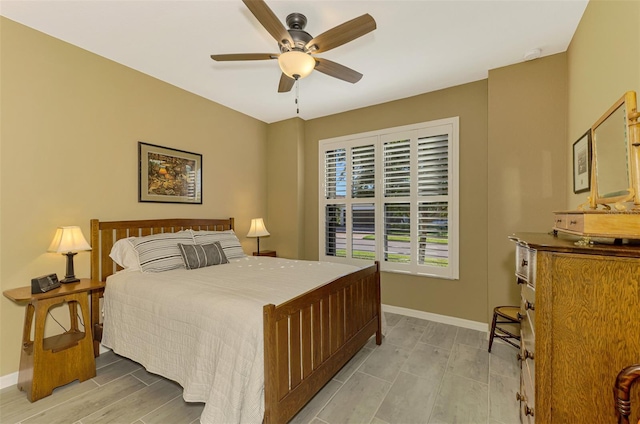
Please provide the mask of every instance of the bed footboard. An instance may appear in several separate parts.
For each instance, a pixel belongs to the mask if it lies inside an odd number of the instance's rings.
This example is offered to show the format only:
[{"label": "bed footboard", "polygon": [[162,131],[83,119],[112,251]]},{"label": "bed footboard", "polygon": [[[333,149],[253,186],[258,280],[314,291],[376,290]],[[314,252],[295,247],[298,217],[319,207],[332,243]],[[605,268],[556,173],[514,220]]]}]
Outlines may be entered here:
[{"label": "bed footboard", "polygon": [[265,402],[264,424],[284,423],[290,420],[342,367],[356,353],[363,347],[372,335],[376,333],[376,343],[380,345],[382,337],[379,263],[340,278],[277,306],[271,304],[264,306]]}]

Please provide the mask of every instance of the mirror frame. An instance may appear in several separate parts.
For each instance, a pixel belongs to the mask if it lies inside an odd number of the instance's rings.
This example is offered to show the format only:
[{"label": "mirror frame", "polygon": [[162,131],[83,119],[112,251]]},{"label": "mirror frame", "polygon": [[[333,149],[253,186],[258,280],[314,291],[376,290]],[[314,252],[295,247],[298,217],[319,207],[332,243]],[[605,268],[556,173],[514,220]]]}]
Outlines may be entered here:
[{"label": "mirror frame", "polygon": [[[589,199],[590,209],[597,209],[598,205],[603,205],[606,210],[611,209],[608,204],[613,203],[616,210],[623,211],[627,209],[624,202],[633,202],[636,206],[640,205],[640,124],[638,121],[640,115],[637,110],[636,95],[635,91],[628,91],[603,115],[595,122],[591,128],[592,148],[592,159],[591,190]],[[629,185],[627,189],[628,193],[624,195],[612,197],[599,197],[598,193],[597,176],[597,141],[595,136],[595,132],[598,127],[618,109],[621,105],[625,106],[626,113],[627,147],[627,169]]]}]

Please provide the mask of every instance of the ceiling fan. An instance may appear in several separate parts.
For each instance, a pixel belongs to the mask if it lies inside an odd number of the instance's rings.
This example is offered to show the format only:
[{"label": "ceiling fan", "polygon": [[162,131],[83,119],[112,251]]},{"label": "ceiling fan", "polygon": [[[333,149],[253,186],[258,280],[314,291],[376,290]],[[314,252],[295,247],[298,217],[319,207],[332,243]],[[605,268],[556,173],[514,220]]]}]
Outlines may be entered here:
[{"label": "ceiling fan", "polygon": [[314,69],[327,75],[352,83],[358,82],[362,77],[361,73],[332,61],[314,56],[317,53],[324,52],[347,43],[364,35],[376,29],[376,22],[369,14],[365,14],[335,27],[314,38],[304,30],[308,19],[303,14],[293,13],[287,16],[286,23],[289,28],[288,31],[263,0],[243,0],[243,2],[261,24],[277,42],[280,50],[280,54],[262,53],[247,53],[211,55],[212,59],[218,61],[237,61],[277,59],[282,72],[277,92],[289,92],[296,81],[309,75]]}]

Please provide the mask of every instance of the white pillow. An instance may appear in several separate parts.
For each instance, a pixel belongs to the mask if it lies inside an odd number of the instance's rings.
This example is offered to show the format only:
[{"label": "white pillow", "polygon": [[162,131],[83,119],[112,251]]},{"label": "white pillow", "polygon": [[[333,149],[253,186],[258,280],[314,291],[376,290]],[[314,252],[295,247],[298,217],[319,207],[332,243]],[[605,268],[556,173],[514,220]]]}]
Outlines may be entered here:
[{"label": "white pillow", "polygon": [[114,244],[109,255],[117,264],[126,270],[140,270],[139,258],[137,252],[131,242],[137,238],[135,237],[130,237],[128,238],[120,239]]},{"label": "white pillow", "polygon": [[238,239],[233,230],[228,230],[224,231],[193,231],[193,237],[196,244],[209,244],[219,242],[225,254],[228,259],[241,258],[246,256]]},{"label": "white pillow", "polygon": [[140,267],[143,272],[160,272],[178,268],[184,268],[184,262],[179,248],[177,243],[190,244],[194,243],[194,239],[191,230],[187,230],[174,233],[164,233],[135,238],[132,243],[138,255]]}]

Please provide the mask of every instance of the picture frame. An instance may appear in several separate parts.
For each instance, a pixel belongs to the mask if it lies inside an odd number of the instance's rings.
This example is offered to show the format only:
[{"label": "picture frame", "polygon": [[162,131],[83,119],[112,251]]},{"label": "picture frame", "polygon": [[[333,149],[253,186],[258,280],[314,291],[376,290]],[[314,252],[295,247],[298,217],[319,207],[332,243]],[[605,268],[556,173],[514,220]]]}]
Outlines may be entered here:
[{"label": "picture frame", "polygon": [[573,190],[576,194],[589,191],[591,187],[591,175],[592,153],[591,131],[589,130],[573,143]]},{"label": "picture frame", "polygon": [[202,204],[202,154],[151,144],[139,141],[138,145],[139,181],[139,202]]}]

